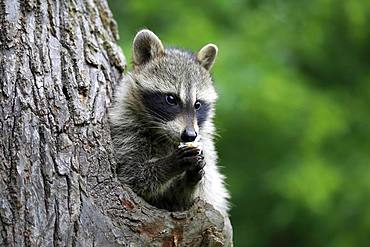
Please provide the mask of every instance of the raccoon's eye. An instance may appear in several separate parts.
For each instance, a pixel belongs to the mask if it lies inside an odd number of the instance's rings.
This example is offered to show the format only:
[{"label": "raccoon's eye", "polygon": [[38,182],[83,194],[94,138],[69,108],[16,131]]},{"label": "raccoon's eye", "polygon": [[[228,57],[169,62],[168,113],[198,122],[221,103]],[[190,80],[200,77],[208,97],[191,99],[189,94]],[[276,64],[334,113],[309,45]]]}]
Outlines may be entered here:
[{"label": "raccoon's eye", "polygon": [[197,110],[199,110],[201,106],[201,102],[200,101],[196,101],[194,105],[194,108]]},{"label": "raccoon's eye", "polygon": [[175,97],[171,95],[166,95],[166,102],[170,105],[172,106],[177,105],[177,102]]}]

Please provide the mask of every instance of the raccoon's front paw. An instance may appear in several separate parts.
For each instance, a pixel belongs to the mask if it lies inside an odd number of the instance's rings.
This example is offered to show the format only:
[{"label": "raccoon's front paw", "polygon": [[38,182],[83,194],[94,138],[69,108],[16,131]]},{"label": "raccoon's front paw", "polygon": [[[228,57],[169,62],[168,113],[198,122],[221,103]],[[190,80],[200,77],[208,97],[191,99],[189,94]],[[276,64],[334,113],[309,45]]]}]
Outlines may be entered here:
[{"label": "raccoon's front paw", "polygon": [[202,163],[204,159],[202,151],[198,148],[194,147],[189,147],[185,146],[187,147],[182,147],[176,150],[172,156],[173,162],[174,167],[173,167],[176,172],[179,173],[189,170],[199,170],[199,166],[201,166],[200,164]]},{"label": "raccoon's front paw", "polygon": [[204,175],[204,171],[203,169],[205,165],[204,157],[202,155],[202,159],[198,160],[198,162],[192,167],[187,170],[185,175],[186,177],[186,181],[188,185],[193,186],[197,184],[202,178]]}]

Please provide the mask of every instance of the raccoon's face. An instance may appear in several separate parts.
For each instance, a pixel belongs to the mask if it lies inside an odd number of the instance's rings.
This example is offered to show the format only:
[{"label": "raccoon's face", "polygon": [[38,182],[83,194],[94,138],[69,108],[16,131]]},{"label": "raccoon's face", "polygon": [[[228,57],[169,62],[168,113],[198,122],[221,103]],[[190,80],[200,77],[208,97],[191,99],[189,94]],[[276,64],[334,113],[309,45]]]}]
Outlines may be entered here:
[{"label": "raccoon's face", "polygon": [[134,70],[131,74],[134,83],[133,87],[136,92],[136,102],[140,102],[139,110],[146,123],[146,127],[150,130],[158,134],[159,138],[163,137],[175,143],[184,142],[191,142],[199,139],[204,133],[214,114],[214,104],[217,97],[209,71],[212,66],[217,54],[217,47],[214,45],[207,45],[199,51],[196,55],[177,49],[164,49],[162,43],[155,34],[148,30],[143,30],[136,35],[134,42],[133,50]]}]

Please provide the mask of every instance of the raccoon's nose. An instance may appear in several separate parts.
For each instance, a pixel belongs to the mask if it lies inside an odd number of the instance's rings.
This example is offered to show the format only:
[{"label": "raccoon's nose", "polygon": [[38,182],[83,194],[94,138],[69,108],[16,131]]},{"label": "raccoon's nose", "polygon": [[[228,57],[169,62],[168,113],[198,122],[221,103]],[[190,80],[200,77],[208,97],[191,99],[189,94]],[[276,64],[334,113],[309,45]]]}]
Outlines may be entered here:
[{"label": "raccoon's nose", "polygon": [[192,142],[196,139],[197,135],[197,134],[193,128],[186,128],[182,134],[181,136],[181,140],[184,142]]}]

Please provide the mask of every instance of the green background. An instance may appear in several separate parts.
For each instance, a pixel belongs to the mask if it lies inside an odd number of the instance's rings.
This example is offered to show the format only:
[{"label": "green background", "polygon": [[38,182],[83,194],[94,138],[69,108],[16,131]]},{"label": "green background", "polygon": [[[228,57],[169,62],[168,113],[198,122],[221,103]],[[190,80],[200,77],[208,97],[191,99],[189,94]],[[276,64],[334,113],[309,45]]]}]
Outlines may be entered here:
[{"label": "green background", "polygon": [[217,44],[219,48],[219,56],[213,69],[213,73],[220,97],[218,102],[216,122],[219,134],[217,146],[223,171],[227,176],[228,187],[232,194],[231,218],[234,228],[235,246],[329,246],[347,247],[370,246],[370,16],[370,0],[296,0],[278,1],[266,0],[164,1],[110,0],[109,4],[119,25],[120,43],[126,56],[130,59],[132,39],[137,31],[144,27],[151,29],[167,44],[183,47],[196,51],[209,42]]}]

